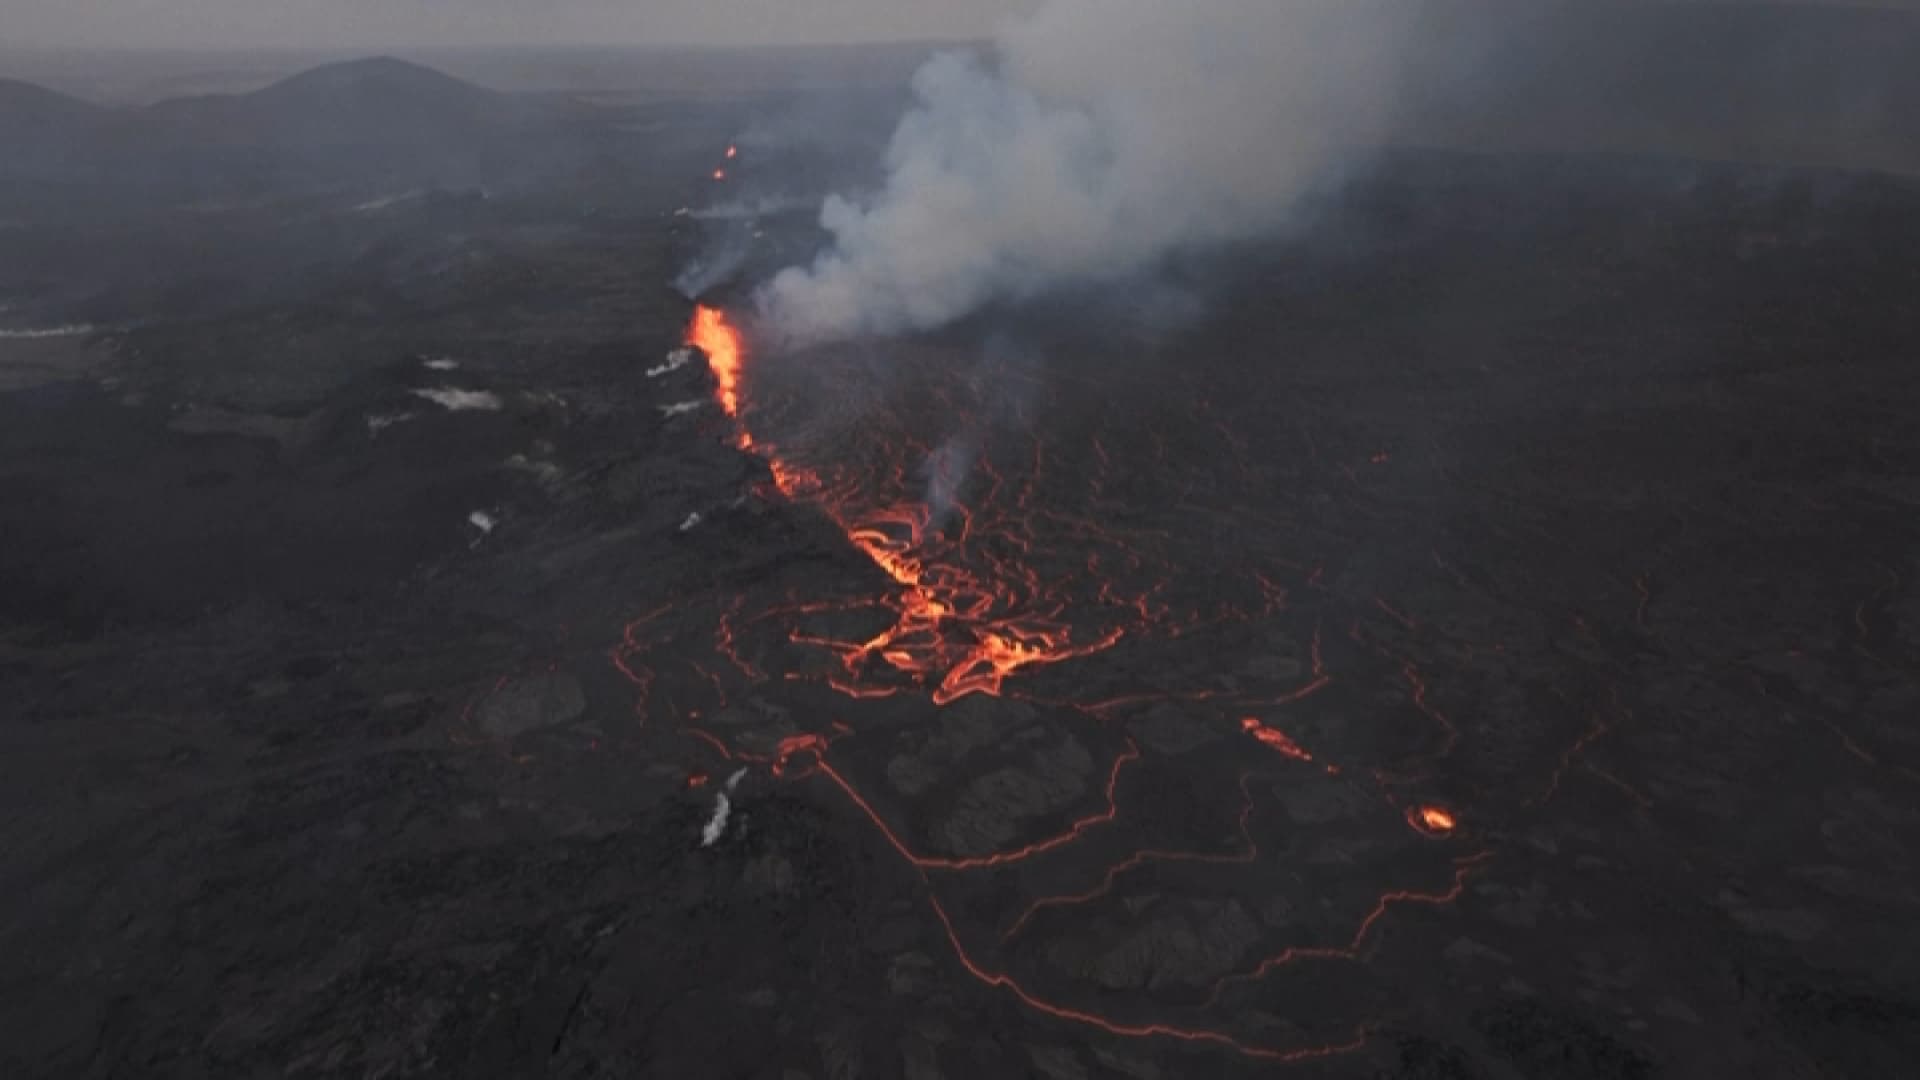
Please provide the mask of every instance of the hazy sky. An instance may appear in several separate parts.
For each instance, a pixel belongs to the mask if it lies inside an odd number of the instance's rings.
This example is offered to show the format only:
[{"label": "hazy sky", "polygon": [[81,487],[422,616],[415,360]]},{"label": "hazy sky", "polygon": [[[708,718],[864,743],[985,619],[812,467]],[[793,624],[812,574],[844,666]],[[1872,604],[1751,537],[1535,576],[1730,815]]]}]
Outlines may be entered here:
[{"label": "hazy sky", "polygon": [[0,44],[17,47],[314,48],[491,44],[807,43],[984,36],[1003,17],[1032,10],[1039,0],[0,0]]},{"label": "hazy sky", "polygon": [[[479,44],[586,45],[823,43],[928,38],[975,38],[987,35],[1001,18],[1034,10],[1042,0],[0,0],[0,47],[184,48],[258,47],[320,50]],[[1784,0],[1790,3],[1830,3],[1914,9],[1920,0]]]}]

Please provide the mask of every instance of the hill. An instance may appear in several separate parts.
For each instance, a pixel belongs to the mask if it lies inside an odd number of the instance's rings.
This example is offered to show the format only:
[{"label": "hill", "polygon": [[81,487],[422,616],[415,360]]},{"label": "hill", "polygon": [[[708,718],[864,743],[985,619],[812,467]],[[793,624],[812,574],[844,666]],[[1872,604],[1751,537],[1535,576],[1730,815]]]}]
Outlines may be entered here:
[{"label": "hill", "polygon": [[144,110],[144,119],[164,137],[227,145],[328,147],[391,145],[447,145],[506,133],[532,119],[537,110],[516,99],[418,65],[385,57],[324,65],[248,94],[185,98],[159,103]]},{"label": "hill", "polygon": [[13,139],[36,135],[52,135],[91,128],[110,115],[110,111],[28,82],[0,78],[0,138]]}]

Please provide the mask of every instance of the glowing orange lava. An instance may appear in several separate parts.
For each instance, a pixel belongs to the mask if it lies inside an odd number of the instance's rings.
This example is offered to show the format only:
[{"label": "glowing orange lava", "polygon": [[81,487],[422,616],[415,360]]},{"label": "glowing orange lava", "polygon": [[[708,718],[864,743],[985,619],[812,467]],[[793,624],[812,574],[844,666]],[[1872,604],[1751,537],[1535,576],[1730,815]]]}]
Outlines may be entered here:
[{"label": "glowing orange lava", "polygon": [[[720,310],[703,305],[697,307],[692,321],[686,333],[686,343],[698,349],[706,356],[709,368],[715,378],[717,400],[726,414],[737,420],[739,416],[743,351],[739,334]],[[740,434],[742,448],[752,445],[750,438],[743,427]]]},{"label": "glowing orange lava", "polygon": [[1458,826],[1453,813],[1442,807],[1427,804],[1410,808],[1407,814],[1408,821],[1418,830],[1429,835],[1441,836],[1450,833]]},{"label": "glowing orange lava", "polygon": [[1302,960],[1356,959],[1371,933],[1392,907],[1402,905],[1441,906],[1451,904],[1463,894],[1468,876],[1492,857],[1492,852],[1484,851],[1454,860],[1455,870],[1449,888],[1439,891],[1392,890],[1380,894],[1373,906],[1360,921],[1348,941],[1343,944],[1322,946],[1290,946],[1263,960],[1249,972],[1229,976],[1215,984],[1211,997],[1217,999],[1234,984],[1262,979],[1274,971]]},{"label": "glowing orange lava", "polygon": [[[985,578],[958,565],[932,564],[927,549],[934,511],[923,504],[863,509],[850,505],[839,490],[825,490],[819,475],[782,459],[771,446],[756,441],[742,414],[743,351],[741,336],[717,308],[698,305],[685,339],[705,354],[716,382],[718,404],[736,422],[738,447],[755,450],[767,463],[780,492],[790,498],[810,497],[841,529],[849,540],[901,589],[893,604],[898,617],[894,627],[864,642],[812,641],[837,653],[849,677],[836,684],[850,688],[861,682],[857,675],[875,659],[916,681],[932,684],[932,701],[940,706],[972,693],[1000,694],[1005,680],[1022,669],[1057,663],[1103,651],[1117,643],[1125,632],[1117,626],[1076,640],[1071,628],[1055,617],[1009,614],[1019,599],[1014,590],[1033,591],[1039,583],[1022,579],[1013,585]],[[881,696],[887,688],[867,687],[849,696]],[[964,506],[953,509],[964,520]]]},{"label": "glowing orange lava", "polygon": [[1242,729],[1252,735],[1261,742],[1282,755],[1304,762],[1313,761],[1312,755],[1301,747],[1282,731],[1265,725],[1255,717],[1248,716],[1241,720]]}]

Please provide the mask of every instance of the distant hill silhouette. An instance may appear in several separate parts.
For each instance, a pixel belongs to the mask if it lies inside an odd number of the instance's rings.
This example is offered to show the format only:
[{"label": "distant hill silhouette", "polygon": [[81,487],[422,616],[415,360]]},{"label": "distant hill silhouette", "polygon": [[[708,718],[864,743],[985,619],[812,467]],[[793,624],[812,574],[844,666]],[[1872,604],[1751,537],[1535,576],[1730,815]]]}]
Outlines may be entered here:
[{"label": "distant hill silhouette", "polygon": [[22,140],[31,140],[37,144],[50,140],[65,140],[94,130],[112,115],[110,111],[33,84],[9,79],[0,79],[0,140],[16,144]]},{"label": "distant hill silhouette", "polygon": [[166,137],[229,145],[332,147],[405,144],[442,146],[509,132],[541,113],[517,99],[448,76],[423,66],[385,57],[338,63],[315,68],[249,94],[185,98],[159,103],[144,110],[144,122]]},{"label": "distant hill silhouette", "polygon": [[573,103],[502,94],[412,63],[386,57],[324,65],[250,93],[177,98],[146,107],[108,110],[22,82],[0,82],[0,194],[30,199],[29,205],[111,198],[164,202],[328,189],[468,188],[505,182],[541,170],[569,168],[590,154],[604,126],[593,109]]},{"label": "distant hill silhouette", "polygon": [[382,56],[326,64],[294,75],[245,96],[264,102],[288,103],[349,97],[389,97],[405,95],[443,102],[483,103],[501,100],[503,95],[416,63]]},{"label": "distant hill silhouette", "polygon": [[[86,172],[98,157],[102,138],[115,118],[114,112],[27,82],[0,78],[0,181],[17,180],[57,183],[79,172]],[[0,215],[8,208],[0,204]]]},{"label": "distant hill silhouette", "polygon": [[0,124],[53,124],[93,119],[106,115],[107,110],[80,100],[31,83],[0,77]]}]

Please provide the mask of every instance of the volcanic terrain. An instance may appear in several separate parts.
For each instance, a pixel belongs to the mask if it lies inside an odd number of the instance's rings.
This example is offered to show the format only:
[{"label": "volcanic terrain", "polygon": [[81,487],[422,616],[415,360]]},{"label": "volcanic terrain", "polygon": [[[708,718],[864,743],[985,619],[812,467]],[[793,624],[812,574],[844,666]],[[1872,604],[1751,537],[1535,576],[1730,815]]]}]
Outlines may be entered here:
[{"label": "volcanic terrain", "polygon": [[[242,100],[172,105],[212,117],[369,108],[386,119],[364,168],[291,183],[312,148],[171,144],[182,162],[111,223],[91,213],[106,171],[73,188],[46,179],[91,148],[51,151],[8,181],[22,213],[0,231],[0,692],[8,702],[1,1064],[16,1076],[1137,1077],[1304,1075],[1424,1077],[1895,1076],[1920,1053],[1920,952],[1915,951],[1920,625],[1920,378],[1920,184],[1891,175],[1635,158],[1402,151],[1371,162],[1284,241],[1184,259],[1148,284],[1004,304],[940,333],[793,350],[757,334],[746,284],[819,242],[802,205],[855,170],[833,155],[733,138],[782,104],[729,98],[619,108],[471,95],[403,65],[333,69]],[[408,145],[399,93],[466,150],[452,180],[425,174]],[[698,305],[668,287],[719,238],[744,243]]]}]

